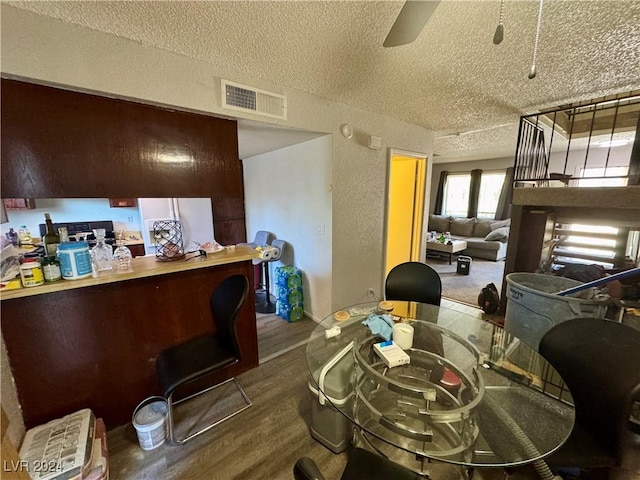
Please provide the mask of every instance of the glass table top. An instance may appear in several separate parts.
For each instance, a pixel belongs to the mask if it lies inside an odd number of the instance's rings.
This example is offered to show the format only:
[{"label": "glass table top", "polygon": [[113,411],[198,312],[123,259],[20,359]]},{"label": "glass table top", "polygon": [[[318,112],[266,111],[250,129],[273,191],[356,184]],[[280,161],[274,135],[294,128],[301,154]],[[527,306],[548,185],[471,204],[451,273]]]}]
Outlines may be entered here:
[{"label": "glass table top", "polygon": [[[356,425],[359,439],[392,458],[401,454],[410,459],[421,457],[467,466],[513,466],[532,462],[556,450],[566,440],[573,426],[574,412],[572,406],[558,399],[568,397],[559,375],[538,353],[499,327],[454,309],[410,302],[392,301],[391,312],[382,310],[377,302],[354,305],[326,317],[311,334],[307,349],[307,361],[320,403],[333,406]],[[405,351],[410,363],[388,368],[373,348],[384,339],[362,323],[371,316],[389,314],[393,321],[413,326],[413,345]]]}]

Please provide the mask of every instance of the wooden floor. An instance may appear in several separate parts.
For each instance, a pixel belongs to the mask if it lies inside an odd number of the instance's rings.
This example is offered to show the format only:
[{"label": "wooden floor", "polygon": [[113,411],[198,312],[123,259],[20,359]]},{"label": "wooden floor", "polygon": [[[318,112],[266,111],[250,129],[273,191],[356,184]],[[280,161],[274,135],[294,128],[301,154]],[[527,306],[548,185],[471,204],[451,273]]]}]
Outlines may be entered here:
[{"label": "wooden floor", "polygon": [[[260,366],[239,376],[239,380],[253,404],[250,408],[183,446],[162,445],[149,452],[139,448],[135,430],[130,424],[108,431],[108,440],[111,480],[163,479],[194,480],[198,479],[231,480],[281,480],[293,479],[292,470],[296,460],[303,456],[311,457],[318,464],[328,480],[338,480],[347,460],[346,453],[335,454],[313,439],[310,434],[312,398],[308,386],[309,377],[304,344],[295,346],[309,336],[305,329],[312,330],[316,324],[310,318],[289,324],[268,314],[258,319],[259,326]],[[460,480],[464,477],[458,467],[434,463],[433,480]],[[504,480],[502,469],[477,469],[473,478],[477,480]],[[482,317],[482,310],[443,299],[443,305]],[[538,478],[531,468],[512,472],[509,479],[533,480]],[[194,417],[199,410],[191,405],[183,405],[182,413]],[[630,480],[635,477],[620,477],[620,480]]]},{"label": "wooden floor", "polygon": [[285,353],[290,350],[306,343],[311,333],[317,325],[315,321],[305,316],[299,320],[290,323],[274,314],[263,314],[257,313],[256,317],[258,336],[259,362],[263,363],[278,355]]},{"label": "wooden floor", "polygon": [[237,480],[291,479],[294,462],[301,456],[309,456],[319,464],[329,479],[337,479],[346,461],[345,454],[335,455],[311,437],[308,429],[311,419],[311,399],[307,384],[308,378],[304,345],[281,355],[238,377],[247,394],[253,403],[252,407],[183,446],[170,446],[165,444],[151,451],[144,451],[139,448],[135,431],[130,424],[110,431],[108,435],[111,480],[128,479],[194,479]]}]

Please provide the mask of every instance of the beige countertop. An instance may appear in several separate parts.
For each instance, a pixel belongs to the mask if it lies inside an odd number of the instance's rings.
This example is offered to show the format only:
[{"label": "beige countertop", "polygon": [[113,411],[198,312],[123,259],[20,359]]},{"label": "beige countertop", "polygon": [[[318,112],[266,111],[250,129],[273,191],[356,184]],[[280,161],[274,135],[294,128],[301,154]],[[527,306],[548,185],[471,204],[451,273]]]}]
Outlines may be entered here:
[{"label": "beige countertop", "polygon": [[[0,300],[6,300],[56,292],[134,279],[167,274],[251,260],[258,257],[258,252],[251,247],[239,245],[234,248],[222,250],[214,253],[208,252],[207,257],[200,256],[189,260],[184,259],[170,262],[157,262],[154,255],[132,258],[132,270],[121,272],[116,270],[99,272],[96,278],[91,277],[75,280],[63,280],[34,287],[22,288],[11,290],[0,291]],[[185,258],[189,259],[197,254],[187,254]]]},{"label": "beige countertop", "polygon": [[125,245],[132,245],[143,244],[144,242],[140,231],[125,231],[123,236],[123,240]]}]

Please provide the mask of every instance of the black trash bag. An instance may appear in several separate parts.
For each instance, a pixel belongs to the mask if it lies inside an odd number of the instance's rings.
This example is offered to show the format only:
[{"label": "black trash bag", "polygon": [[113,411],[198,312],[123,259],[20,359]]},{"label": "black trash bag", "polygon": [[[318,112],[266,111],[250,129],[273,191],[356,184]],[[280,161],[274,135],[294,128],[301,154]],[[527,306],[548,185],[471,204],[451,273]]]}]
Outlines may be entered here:
[{"label": "black trash bag", "polygon": [[499,293],[494,283],[490,283],[483,287],[478,297],[478,304],[486,314],[492,314],[497,311],[499,307],[500,301]]}]

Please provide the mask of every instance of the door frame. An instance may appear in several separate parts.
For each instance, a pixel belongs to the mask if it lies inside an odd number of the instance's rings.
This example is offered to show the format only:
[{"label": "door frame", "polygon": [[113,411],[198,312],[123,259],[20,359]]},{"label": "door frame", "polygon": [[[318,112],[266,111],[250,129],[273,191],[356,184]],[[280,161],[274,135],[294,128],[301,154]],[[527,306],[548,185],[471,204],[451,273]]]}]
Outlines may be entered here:
[{"label": "door frame", "polygon": [[420,239],[419,256],[419,261],[425,261],[426,257],[426,237],[425,233],[428,228],[429,211],[433,160],[433,156],[424,153],[404,150],[395,148],[389,148],[387,152],[386,178],[384,218],[383,247],[383,253],[381,262],[382,276],[382,283],[381,288],[382,296],[384,296],[384,284],[386,279],[387,259],[388,226],[389,204],[389,197],[391,182],[391,169],[392,157],[397,156],[410,157],[427,162],[425,172],[425,190],[423,198],[423,207],[422,234]]}]

